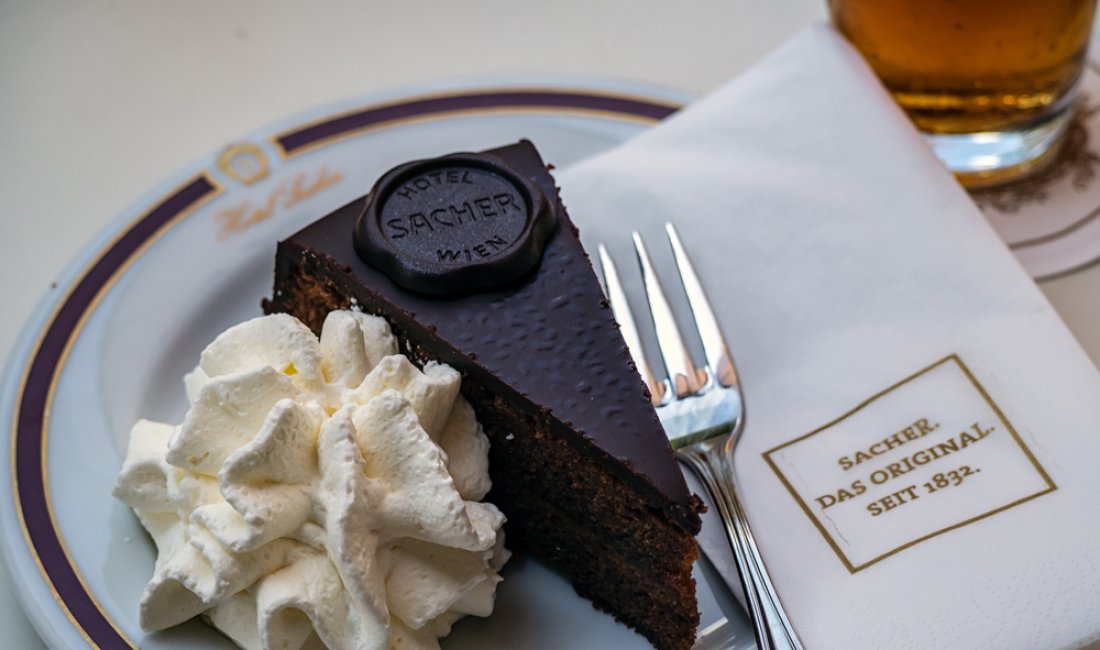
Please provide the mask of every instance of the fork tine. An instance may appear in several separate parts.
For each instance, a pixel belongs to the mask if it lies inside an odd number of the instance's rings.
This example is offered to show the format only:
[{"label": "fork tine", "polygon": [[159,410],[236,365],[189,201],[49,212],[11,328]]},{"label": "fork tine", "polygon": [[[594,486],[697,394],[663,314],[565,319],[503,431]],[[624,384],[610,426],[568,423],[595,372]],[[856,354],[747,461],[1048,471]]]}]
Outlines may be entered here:
[{"label": "fork tine", "polygon": [[634,320],[616,267],[604,245],[599,243],[598,250],[604,283],[605,296],[607,295],[614,318],[618,322],[627,347],[640,375],[650,391],[652,403],[656,406],[662,404],[667,393],[664,382],[657,380],[653,374],[645,356],[636,325]]},{"label": "fork tine", "polygon": [[680,277],[704,350],[707,368],[718,383],[726,387],[737,386],[738,379],[732,359],[716,318],[695,271],[673,224],[668,222],[666,229]]},{"label": "fork tine", "polygon": [[643,282],[658,340],[658,344],[668,377],[673,399],[680,399],[698,392],[705,382],[705,376],[695,367],[687,350],[674,317],[641,236],[634,231],[633,239],[642,273]]}]

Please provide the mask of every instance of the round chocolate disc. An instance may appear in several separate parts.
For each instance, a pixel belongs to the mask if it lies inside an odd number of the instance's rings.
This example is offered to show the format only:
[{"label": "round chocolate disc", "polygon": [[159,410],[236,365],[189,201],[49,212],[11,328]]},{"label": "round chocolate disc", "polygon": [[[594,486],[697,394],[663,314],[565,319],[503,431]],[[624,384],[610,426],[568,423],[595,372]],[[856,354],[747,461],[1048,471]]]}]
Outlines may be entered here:
[{"label": "round chocolate disc", "polygon": [[490,155],[465,153],[409,163],[391,170],[377,182],[355,227],[354,244],[360,257],[406,289],[429,294],[454,295],[498,287],[520,277],[539,263],[545,243],[556,224],[546,196],[535,184]]}]

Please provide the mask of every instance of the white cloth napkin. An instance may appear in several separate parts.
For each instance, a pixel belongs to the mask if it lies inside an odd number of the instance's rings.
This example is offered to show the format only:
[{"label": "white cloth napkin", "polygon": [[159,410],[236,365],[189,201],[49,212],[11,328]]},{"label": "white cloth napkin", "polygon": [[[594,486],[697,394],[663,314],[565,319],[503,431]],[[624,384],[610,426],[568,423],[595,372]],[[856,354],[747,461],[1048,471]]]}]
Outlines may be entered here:
[{"label": "white cloth napkin", "polygon": [[1100,375],[1057,315],[954,180],[945,172],[857,55],[828,26],[814,26],[735,80],[634,140],[558,174],[565,202],[590,247],[605,241],[628,275],[637,314],[644,311],[627,228],[640,230],[665,272],[672,269],[660,224],[675,221],[726,331],[742,379],[747,403],[747,427],[735,462],[758,544],[806,648],[1053,648],[1080,645],[1100,637]]}]

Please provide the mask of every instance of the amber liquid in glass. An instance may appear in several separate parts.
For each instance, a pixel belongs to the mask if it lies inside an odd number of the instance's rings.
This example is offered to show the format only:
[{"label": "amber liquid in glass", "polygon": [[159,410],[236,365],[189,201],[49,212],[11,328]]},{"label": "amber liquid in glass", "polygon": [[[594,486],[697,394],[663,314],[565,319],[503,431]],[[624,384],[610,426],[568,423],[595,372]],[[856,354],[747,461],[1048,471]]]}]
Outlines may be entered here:
[{"label": "amber liquid in glass", "polygon": [[1033,123],[1053,111],[1062,110],[1082,74],[1096,0],[828,0],[835,26],[858,48],[899,103],[920,129],[931,135],[999,131]]}]

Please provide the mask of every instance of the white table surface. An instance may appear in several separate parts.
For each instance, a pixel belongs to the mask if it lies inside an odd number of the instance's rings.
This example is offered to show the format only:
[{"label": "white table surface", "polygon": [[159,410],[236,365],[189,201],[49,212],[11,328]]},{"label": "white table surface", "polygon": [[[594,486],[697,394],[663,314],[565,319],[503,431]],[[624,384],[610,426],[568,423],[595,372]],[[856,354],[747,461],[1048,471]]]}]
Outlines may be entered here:
[{"label": "white table surface", "polygon": [[[824,0],[696,0],[688,4],[645,0],[603,2],[512,0],[275,3],[254,1],[194,0],[174,3],[127,0],[0,2],[0,245],[0,290],[5,300],[0,316],[0,362],[4,361],[30,313],[71,258],[139,196],[196,159],[261,126],[323,104],[380,89],[460,77],[494,75],[579,75],[614,78],[702,94],[737,74],[808,23],[825,17]],[[1100,293],[1100,265],[1086,271],[1041,285],[1088,349],[1100,350]],[[0,627],[3,647],[35,650],[43,646],[18,606],[5,567],[0,562]]]}]

